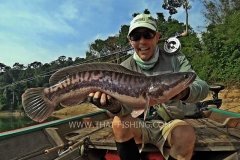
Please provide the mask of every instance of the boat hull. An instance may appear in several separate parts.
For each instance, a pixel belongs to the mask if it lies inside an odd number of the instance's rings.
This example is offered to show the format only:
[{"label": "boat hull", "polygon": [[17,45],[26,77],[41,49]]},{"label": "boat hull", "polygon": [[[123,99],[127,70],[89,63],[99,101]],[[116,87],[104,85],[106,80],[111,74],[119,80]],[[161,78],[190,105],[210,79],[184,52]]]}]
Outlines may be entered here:
[{"label": "boat hull", "polygon": [[[99,160],[99,157],[106,158],[108,157],[110,152],[116,152],[116,147],[111,126],[112,118],[104,110],[96,112],[78,116],[61,120],[57,120],[12,131],[0,133],[0,160],[19,159],[29,159],[40,160],[44,159],[67,160],[71,159],[88,160]],[[184,120],[193,126],[197,135],[197,139],[194,149],[195,153],[193,160],[198,158],[205,159],[222,159],[227,158],[238,159],[240,147],[240,115],[217,109],[210,109],[209,112],[211,112],[208,117],[197,119],[186,119]],[[154,145],[146,144],[141,155],[146,157],[147,155],[154,153],[160,153],[158,149]]]}]

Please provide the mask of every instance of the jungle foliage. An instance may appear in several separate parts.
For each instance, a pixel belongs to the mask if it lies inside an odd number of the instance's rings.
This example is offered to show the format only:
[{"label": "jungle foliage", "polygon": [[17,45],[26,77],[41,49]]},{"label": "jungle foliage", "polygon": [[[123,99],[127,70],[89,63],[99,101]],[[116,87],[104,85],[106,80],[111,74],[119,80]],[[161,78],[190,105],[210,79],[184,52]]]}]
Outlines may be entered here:
[{"label": "jungle foliage", "polygon": [[[233,0],[229,2],[224,0],[201,0],[205,7],[203,14],[206,19],[206,29],[201,34],[197,34],[189,24],[188,27],[188,36],[186,37],[180,38],[182,48],[180,49],[187,57],[191,63],[194,70],[198,73],[199,77],[205,80],[210,84],[213,83],[232,84],[239,85],[240,75],[240,24],[239,26],[240,18],[240,0]],[[71,57],[61,56],[56,60],[45,64],[36,61],[26,66],[17,62],[11,67],[7,66],[3,63],[0,63],[0,110],[18,110],[22,109],[21,100],[21,95],[27,88],[36,87],[49,87],[49,77],[56,71],[64,67],[93,61],[119,63],[131,55],[132,52],[128,50],[130,46],[127,39],[127,34],[129,25],[123,24],[117,34],[113,36],[109,36],[106,40],[97,39],[89,45],[89,49],[86,52],[86,58],[77,57],[74,61]],[[161,33],[162,37],[166,37],[173,36],[177,33],[182,33],[186,28],[185,24],[174,19],[170,16],[166,18],[164,17],[163,13],[156,13],[156,20],[158,25],[158,29]],[[173,14],[177,12],[172,8],[177,8],[182,6],[184,1],[174,0],[164,0],[164,6]],[[162,47],[163,43],[158,45]]]}]

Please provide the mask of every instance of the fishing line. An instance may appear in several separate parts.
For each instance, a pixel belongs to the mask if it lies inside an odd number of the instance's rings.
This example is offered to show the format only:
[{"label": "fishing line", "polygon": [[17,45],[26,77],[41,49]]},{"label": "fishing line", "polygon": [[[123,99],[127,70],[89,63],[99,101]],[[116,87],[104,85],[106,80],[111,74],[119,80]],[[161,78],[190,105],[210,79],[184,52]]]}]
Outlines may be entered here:
[{"label": "fishing line", "polygon": [[[8,87],[14,86],[22,83],[31,81],[38,78],[43,78],[51,76],[53,73],[61,69],[62,68],[54,70],[47,72],[43,73],[36,76],[31,77],[18,81],[14,82],[11,84],[10,84],[3,86],[0,87],[0,91],[2,89],[4,89]],[[126,52],[130,51],[134,48],[130,48],[116,52],[103,56],[100,57],[87,60],[86,60],[83,62],[72,65],[69,66],[75,66],[81,64],[87,63],[89,62],[93,62],[97,60],[111,56],[116,55],[120,53],[120,54]],[[125,56],[128,56],[126,55],[125,55],[121,57],[119,57],[119,59]],[[117,60],[117,58],[113,60],[111,60],[111,62],[115,60]]]}]

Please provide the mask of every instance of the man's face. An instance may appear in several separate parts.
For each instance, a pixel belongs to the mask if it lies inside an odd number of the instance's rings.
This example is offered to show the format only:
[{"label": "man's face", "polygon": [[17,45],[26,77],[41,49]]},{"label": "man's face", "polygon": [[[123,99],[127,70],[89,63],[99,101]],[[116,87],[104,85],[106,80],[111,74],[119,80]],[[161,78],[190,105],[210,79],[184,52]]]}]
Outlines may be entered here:
[{"label": "man's face", "polygon": [[[160,34],[158,31],[156,34],[151,30],[147,28],[141,27],[133,30],[129,36],[129,38],[130,44],[131,44],[135,51],[142,60],[147,61],[149,60],[154,53],[155,49],[159,39],[160,35]],[[148,38],[144,38],[144,36],[146,37]],[[139,38],[140,36],[140,40]]]}]

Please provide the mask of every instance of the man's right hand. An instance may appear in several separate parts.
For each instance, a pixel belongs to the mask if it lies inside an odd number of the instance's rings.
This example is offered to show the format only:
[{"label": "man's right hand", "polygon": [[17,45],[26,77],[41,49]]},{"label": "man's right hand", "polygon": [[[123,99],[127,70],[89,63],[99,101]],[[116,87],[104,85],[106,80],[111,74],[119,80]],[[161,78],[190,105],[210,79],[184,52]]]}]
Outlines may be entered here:
[{"label": "man's right hand", "polygon": [[119,102],[115,99],[105,93],[103,93],[99,91],[95,92],[93,92],[89,94],[87,100],[88,98],[88,101],[98,107],[98,108],[105,109],[113,113],[119,112],[121,110],[121,106],[120,102]]}]

